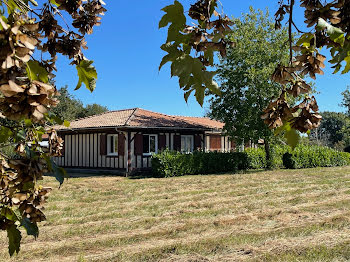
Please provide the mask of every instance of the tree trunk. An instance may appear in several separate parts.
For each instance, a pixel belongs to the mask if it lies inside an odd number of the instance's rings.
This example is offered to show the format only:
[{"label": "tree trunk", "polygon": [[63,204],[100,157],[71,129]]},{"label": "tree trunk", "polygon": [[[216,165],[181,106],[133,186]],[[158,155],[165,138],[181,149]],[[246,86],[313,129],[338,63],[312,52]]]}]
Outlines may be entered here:
[{"label": "tree trunk", "polygon": [[272,170],[272,159],[270,145],[268,139],[265,139],[264,143],[266,158],[266,169],[270,170],[271,168]]}]

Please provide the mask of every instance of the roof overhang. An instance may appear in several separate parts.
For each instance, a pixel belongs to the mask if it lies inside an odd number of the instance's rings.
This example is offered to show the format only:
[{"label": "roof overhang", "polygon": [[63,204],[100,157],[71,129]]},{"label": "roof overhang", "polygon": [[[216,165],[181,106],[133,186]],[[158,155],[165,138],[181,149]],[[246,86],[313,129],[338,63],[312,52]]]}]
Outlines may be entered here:
[{"label": "roof overhang", "polygon": [[194,131],[198,130],[203,131],[213,131],[220,132],[220,130],[210,128],[202,127],[156,127],[136,126],[105,126],[103,127],[94,127],[78,128],[74,128],[58,129],[57,132],[81,132],[86,131],[109,130],[113,129],[122,130],[151,130],[149,129],[158,130],[179,130]]}]

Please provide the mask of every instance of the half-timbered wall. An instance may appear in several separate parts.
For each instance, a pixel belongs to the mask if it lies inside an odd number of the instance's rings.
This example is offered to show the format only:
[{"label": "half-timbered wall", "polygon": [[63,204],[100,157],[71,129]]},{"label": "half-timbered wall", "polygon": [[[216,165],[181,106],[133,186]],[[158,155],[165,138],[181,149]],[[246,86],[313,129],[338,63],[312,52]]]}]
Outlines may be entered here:
[{"label": "half-timbered wall", "polygon": [[[62,157],[54,157],[53,160],[60,166],[70,168],[95,168],[118,169],[126,169],[127,165],[127,154],[115,156],[102,155],[100,151],[101,136],[107,133],[87,133],[85,134],[68,134],[62,135],[65,143],[64,148],[64,152]],[[125,151],[127,147],[127,139],[125,139]]]},{"label": "half-timbered wall", "polygon": [[111,169],[123,169],[127,171],[137,168],[147,168],[151,167],[151,155],[143,153],[142,148],[136,143],[143,143],[138,140],[137,135],[150,134],[156,134],[158,137],[158,150],[168,148],[171,150],[179,149],[181,146],[181,135],[193,135],[194,149],[203,149],[206,151],[217,151],[226,152],[234,149],[235,145],[228,136],[222,136],[218,133],[208,133],[191,131],[175,132],[167,132],[147,131],[143,130],[141,131],[119,131],[119,133],[124,134],[124,154],[116,156],[107,155],[106,152],[101,152],[101,139],[105,139],[102,141],[102,151],[105,151],[106,142],[105,138],[107,134],[116,133],[115,131],[90,133],[77,133],[61,134],[64,140],[64,152],[62,157],[53,157],[54,161],[60,166],[68,168]]}]

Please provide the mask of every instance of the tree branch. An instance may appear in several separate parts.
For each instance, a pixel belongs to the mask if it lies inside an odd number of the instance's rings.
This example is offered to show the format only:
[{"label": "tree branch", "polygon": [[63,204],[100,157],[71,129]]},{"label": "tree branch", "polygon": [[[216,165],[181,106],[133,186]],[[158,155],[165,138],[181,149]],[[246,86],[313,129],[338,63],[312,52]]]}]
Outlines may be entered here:
[{"label": "tree branch", "polygon": [[296,0],[290,0],[290,5],[289,22],[289,40],[290,56],[290,65],[292,65],[293,59],[292,41],[292,33],[293,17],[293,8],[295,1]]}]

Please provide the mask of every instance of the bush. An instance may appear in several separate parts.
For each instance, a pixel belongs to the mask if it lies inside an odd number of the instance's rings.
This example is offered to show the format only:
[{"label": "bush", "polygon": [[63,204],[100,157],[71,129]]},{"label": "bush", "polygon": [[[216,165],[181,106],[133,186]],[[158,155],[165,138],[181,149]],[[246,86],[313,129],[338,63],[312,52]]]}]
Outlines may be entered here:
[{"label": "bush", "polygon": [[317,146],[312,146],[300,145],[293,150],[294,151],[286,152],[283,156],[283,164],[285,168],[292,169],[304,168],[321,167],[328,167],[339,166],[350,165],[350,154],[345,152],[341,152],[327,147]]},{"label": "bush", "polygon": [[[245,150],[248,156],[250,166],[248,167],[251,169],[261,169],[266,168],[266,157],[265,150],[262,146],[257,148],[249,148]],[[285,146],[276,145],[271,147],[272,168],[283,168],[283,164],[282,157],[284,153],[288,151],[289,147]]]},{"label": "bush", "polygon": [[183,154],[179,152],[166,150],[152,156],[152,168],[155,176],[169,177],[185,175],[189,175],[206,174],[226,172],[233,172],[240,170],[248,169],[250,165],[248,161],[248,157],[246,153],[236,152],[223,153],[219,152],[195,152],[192,154]]},{"label": "bush", "polygon": [[[250,148],[242,152],[229,152],[225,153],[217,152],[195,152],[192,154],[183,154],[179,152],[167,150],[152,156],[152,169],[155,176],[163,177],[167,177],[187,175],[208,174],[227,172],[234,172],[238,170],[255,169],[262,169],[266,167],[265,153],[264,148]],[[300,145],[292,151],[288,146],[273,146],[271,152],[273,168],[286,168],[290,169],[318,167],[326,167],[350,165],[350,154],[345,152],[340,152],[327,147],[303,145]]]}]

